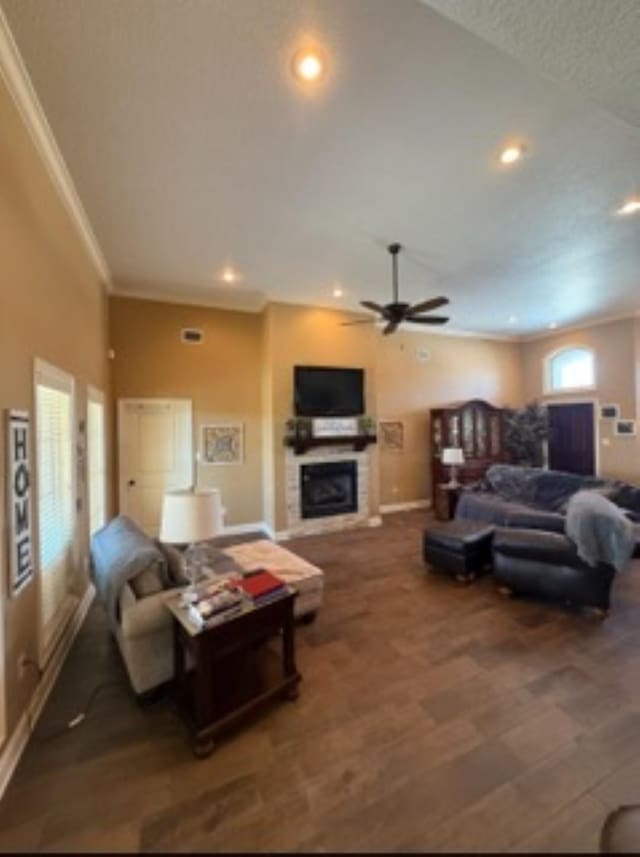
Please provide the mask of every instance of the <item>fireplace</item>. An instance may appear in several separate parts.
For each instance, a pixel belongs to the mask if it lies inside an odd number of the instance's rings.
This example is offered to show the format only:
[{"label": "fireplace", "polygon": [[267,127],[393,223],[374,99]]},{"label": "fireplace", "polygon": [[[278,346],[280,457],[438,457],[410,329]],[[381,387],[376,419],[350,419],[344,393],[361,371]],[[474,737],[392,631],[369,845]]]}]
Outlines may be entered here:
[{"label": "fireplace", "polygon": [[301,488],[300,497],[301,517],[308,519],[358,512],[358,502],[357,461],[340,461],[302,465],[300,469]]}]

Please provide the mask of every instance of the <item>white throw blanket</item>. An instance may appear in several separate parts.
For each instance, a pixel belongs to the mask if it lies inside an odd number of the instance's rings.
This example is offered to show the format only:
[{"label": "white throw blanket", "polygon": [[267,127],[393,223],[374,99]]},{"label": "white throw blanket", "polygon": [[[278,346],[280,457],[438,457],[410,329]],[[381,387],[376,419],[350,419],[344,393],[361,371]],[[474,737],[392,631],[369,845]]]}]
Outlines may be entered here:
[{"label": "white throw blanket", "polygon": [[566,535],[575,542],[579,557],[590,566],[595,566],[599,563],[604,563],[614,567],[618,571],[622,570],[631,557],[635,546],[635,533],[633,525],[620,508],[595,491],[579,491],[571,498],[568,505],[565,528]]}]

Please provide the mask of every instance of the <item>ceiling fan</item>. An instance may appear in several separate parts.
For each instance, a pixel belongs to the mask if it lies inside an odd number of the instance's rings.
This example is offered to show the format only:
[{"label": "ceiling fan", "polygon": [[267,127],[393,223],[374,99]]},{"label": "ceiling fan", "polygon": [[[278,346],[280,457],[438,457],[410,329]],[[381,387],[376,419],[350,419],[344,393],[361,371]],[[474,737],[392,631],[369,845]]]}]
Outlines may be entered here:
[{"label": "ceiling fan", "polygon": [[[437,297],[412,305],[399,301],[398,266],[398,255],[403,247],[398,243],[392,243],[387,248],[392,257],[392,267],[393,301],[383,306],[372,301],[360,301],[362,306],[378,314],[382,320],[387,322],[382,333],[386,335],[393,333],[402,322],[406,321],[419,324],[434,325],[446,324],[449,320],[446,316],[425,316],[421,314],[436,309],[449,303],[447,297]],[[341,323],[346,326],[351,325],[373,323],[379,319],[370,319]]]}]

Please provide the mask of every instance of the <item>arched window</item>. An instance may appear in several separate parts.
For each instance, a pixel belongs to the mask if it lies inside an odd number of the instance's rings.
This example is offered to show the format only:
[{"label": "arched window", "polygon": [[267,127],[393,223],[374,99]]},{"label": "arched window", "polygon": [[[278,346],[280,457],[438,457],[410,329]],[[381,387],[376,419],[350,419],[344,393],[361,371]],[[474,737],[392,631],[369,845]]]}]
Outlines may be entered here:
[{"label": "arched window", "polygon": [[592,349],[585,347],[569,347],[556,352],[548,357],[546,363],[546,387],[549,392],[558,392],[570,390],[591,389],[595,387],[595,356]]}]

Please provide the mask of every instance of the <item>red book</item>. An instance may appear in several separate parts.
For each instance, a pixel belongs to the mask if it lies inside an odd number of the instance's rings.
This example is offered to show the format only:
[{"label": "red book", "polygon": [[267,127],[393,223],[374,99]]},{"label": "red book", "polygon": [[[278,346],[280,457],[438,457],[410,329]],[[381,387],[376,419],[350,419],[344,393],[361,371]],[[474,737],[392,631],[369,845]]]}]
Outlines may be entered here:
[{"label": "red book", "polygon": [[255,599],[268,595],[284,587],[284,582],[274,575],[267,571],[262,571],[247,577],[238,582],[238,586],[242,588],[245,592]]}]

